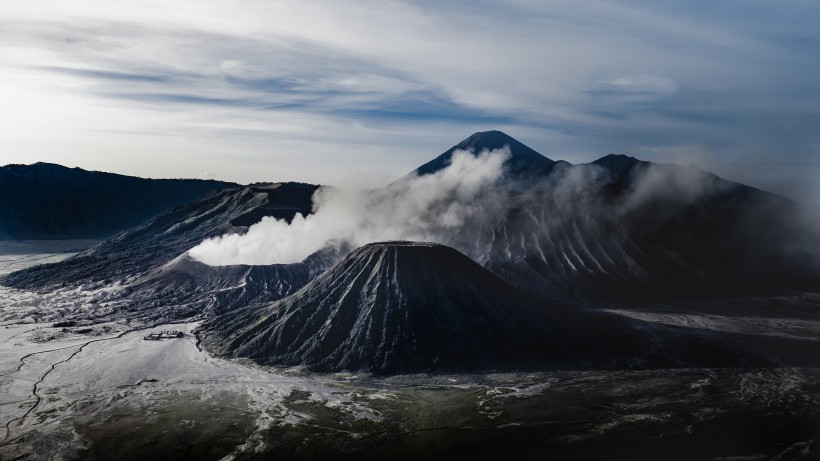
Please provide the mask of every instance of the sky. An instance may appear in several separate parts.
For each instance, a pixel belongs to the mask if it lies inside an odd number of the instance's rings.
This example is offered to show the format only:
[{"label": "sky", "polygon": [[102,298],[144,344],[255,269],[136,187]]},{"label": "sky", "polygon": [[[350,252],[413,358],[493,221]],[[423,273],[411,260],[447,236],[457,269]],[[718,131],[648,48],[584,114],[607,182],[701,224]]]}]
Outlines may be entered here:
[{"label": "sky", "polygon": [[820,207],[820,3],[815,0],[774,2],[751,0],[510,1],[178,0],[173,1],[31,0],[0,4],[0,165],[41,161],[147,177],[206,177],[239,182],[296,180],[310,183],[377,186],[403,175],[477,131],[500,129],[550,158],[581,164],[614,152],[649,160],[689,164]]}]

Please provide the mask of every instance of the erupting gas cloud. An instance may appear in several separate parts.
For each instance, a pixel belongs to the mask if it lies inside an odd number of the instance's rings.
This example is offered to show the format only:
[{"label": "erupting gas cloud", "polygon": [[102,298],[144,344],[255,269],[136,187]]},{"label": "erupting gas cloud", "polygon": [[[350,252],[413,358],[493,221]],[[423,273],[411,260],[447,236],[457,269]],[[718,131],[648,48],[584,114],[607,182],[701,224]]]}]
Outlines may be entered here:
[{"label": "erupting gas cloud", "polygon": [[[492,200],[492,192],[487,190],[503,175],[503,164],[510,155],[507,148],[493,151],[485,151],[477,155],[464,151],[455,152],[448,167],[433,174],[404,178],[382,189],[368,191],[327,188],[319,189],[314,196],[314,213],[308,216],[297,215],[290,223],[272,218],[266,218],[254,225],[244,234],[230,234],[206,240],[188,252],[193,258],[212,266],[243,264],[261,265],[298,262],[315,252],[333,245],[349,244],[355,247],[376,241],[403,240],[445,242],[454,231],[478,216],[491,214],[501,207],[500,200]],[[480,193],[483,200],[476,200]]]}]

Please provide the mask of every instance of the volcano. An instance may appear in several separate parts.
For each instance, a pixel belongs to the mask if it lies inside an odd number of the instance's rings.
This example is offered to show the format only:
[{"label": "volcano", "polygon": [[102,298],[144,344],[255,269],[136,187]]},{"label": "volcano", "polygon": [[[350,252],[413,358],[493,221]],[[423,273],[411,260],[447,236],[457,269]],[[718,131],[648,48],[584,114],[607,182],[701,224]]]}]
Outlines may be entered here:
[{"label": "volcano", "polygon": [[453,155],[457,151],[468,151],[476,155],[484,151],[490,151],[505,148],[509,148],[510,156],[504,165],[510,173],[521,173],[538,170],[554,165],[556,162],[546,157],[505,133],[498,131],[487,131],[475,133],[432,160],[416,169],[412,174],[420,176],[434,173],[449,166]]},{"label": "volcano", "polygon": [[546,357],[564,354],[572,340],[562,326],[561,315],[533,298],[521,293],[456,250],[439,244],[406,242],[371,243],[358,249],[295,294],[262,309],[244,309],[219,317],[204,325],[205,347],[224,355],[250,358],[262,363],[285,366],[304,365],[315,370],[365,370],[375,372],[400,372],[440,369],[473,369],[517,366]]},{"label": "volcano", "polygon": [[[500,131],[477,132],[401,180],[409,180],[447,168],[456,149],[478,154],[483,151],[507,147],[506,174],[482,189],[473,200],[478,209],[494,209],[493,213],[477,213],[469,222],[440,234],[422,237],[454,248],[519,290],[568,302],[652,302],[679,299],[708,299],[769,293],[781,290],[817,290],[820,285],[820,256],[817,249],[817,225],[806,219],[812,212],[786,198],[724,179],[696,168],[643,161],[623,155],[608,155],[588,164],[556,163]],[[0,283],[17,288],[65,287],[94,284],[129,287],[159,271],[165,275],[139,287],[147,296],[159,295],[158,306],[184,301],[184,312],[191,312],[189,299],[213,298],[216,313],[249,301],[263,305],[295,292],[320,272],[295,267],[214,269],[194,268],[192,263],[166,265],[208,238],[243,232],[266,216],[289,221],[297,214],[306,215],[313,213],[313,195],[319,186],[297,183],[250,185],[213,194],[198,202],[178,207],[66,261],[29,268],[0,278]],[[322,270],[337,262],[348,250],[338,251]],[[447,209],[453,197],[440,196],[441,209]],[[227,286],[239,297],[224,302]],[[191,272],[208,275],[205,283]],[[139,306],[155,305],[142,299]]]}]

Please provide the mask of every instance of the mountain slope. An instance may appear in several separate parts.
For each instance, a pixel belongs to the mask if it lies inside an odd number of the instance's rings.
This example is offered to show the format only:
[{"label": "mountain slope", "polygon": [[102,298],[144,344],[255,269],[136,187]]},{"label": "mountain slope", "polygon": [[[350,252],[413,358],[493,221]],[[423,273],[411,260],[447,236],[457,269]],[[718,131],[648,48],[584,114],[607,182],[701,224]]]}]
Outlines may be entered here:
[{"label": "mountain slope", "polygon": [[311,198],[318,186],[296,183],[285,183],[226,190],[212,195],[200,201],[172,209],[141,225],[124,232],[109,240],[74,257],[59,263],[37,266],[7,275],[0,281],[5,285],[24,288],[73,285],[97,282],[128,284],[168,263],[208,238],[232,232],[244,232],[247,227],[239,225],[264,216],[270,216],[282,219],[291,219],[296,212],[309,213],[310,208],[305,209],[304,203],[311,203]]},{"label": "mountain slope", "polygon": [[70,168],[48,163],[37,163],[30,165],[8,165],[0,168],[0,238],[21,239],[90,238],[106,237],[139,224],[149,218],[175,206],[202,199],[207,193],[239,187],[237,184],[210,180],[178,179],[149,179]]},{"label": "mountain slope", "polygon": [[130,293],[128,305],[129,317],[143,320],[201,318],[245,307],[266,304],[283,298],[297,291],[339,260],[340,256],[336,250],[328,250],[311,255],[302,262],[291,264],[217,266],[209,266],[193,259],[186,253],[126,285]]},{"label": "mountain slope", "polygon": [[530,191],[508,195],[505,213],[487,217],[484,223],[454,233],[446,243],[454,246],[512,284],[527,290],[559,297],[609,299],[723,296],[783,289],[820,289],[820,255],[816,244],[820,239],[801,219],[801,206],[785,198],[723,179],[695,168],[651,163],[624,156],[607,156],[593,163],[552,169],[532,184]]},{"label": "mountain slope", "polygon": [[203,327],[204,342],[211,351],[235,357],[247,357],[267,364],[284,365],[304,365],[317,370],[366,370],[380,372],[414,371],[436,369],[469,369],[516,366],[536,358],[559,357],[569,352],[573,343],[562,328],[564,320],[531,298],[523,295],[458,252],[445,246],[427,243],[387,242],[367,245],[357,250],[295,294],[268,307],[235,311],[213,320]]}]

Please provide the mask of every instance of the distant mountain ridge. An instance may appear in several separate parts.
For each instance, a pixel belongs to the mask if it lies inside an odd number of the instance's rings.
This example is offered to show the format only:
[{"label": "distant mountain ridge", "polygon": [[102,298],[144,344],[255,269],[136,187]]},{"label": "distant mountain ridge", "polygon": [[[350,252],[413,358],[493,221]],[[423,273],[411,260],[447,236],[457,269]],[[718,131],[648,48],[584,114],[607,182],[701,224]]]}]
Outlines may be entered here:
[{"label": "distant mountain ridge", "polygon": [[149,179],[87,170],[40,162],[29,165],[8,165],[0,168],[0,239],[11,239],[105,238],[137,225],[162,212],[179,205],[200,200],[210,193],[240,187],[234,183],[211,180],[187,179]]},{"label": "distant mountain ridge", "polygon": [[[535,152],[501,132],[476,133],[417,170],[422,172],[445,168],[457,148],[474,152],[506,146],[523,169],[512,171],[486,191],[495,205],[493,212],[478,214],[472,221],[436,238],[438,243],[453,247],[520,290],[560,299],[633,300],[728,296],[784,289],[812,289],[820,287],[820,259],[817,233],[795,218],[801,211],[798,204],[785,198],[724,179],[696,168],[642,161],[625,155],[607,155],[591,163],[574,165],[561,161],[555,162]],[[242,232],[265,215],[290,220],[296,213],[311,214],[312,195],[319,187],[295,182],[276,185],[258,185],[221,193],[208,199],[173,209],[103,245],[62,263],[36,267],[2,277],[2,284],[19,287],[38,287],[133,279],[152,272],[208,238],[231,232]],[[252,299],[269,300],[286,295],[309,281],[305,271],[295,268],[251,272],[261,295],[252,292]],[[216,277],[234,280],[240,270],[206,271]],[[346,252],[332,253],[321,263],[327,268]],[[165,279],[152,283],[152,290],[162,293]],[[228,283],[227,279],[208,282],[213,288]],[[483,198],[479,192],[473,201],[480,205]]]}]

